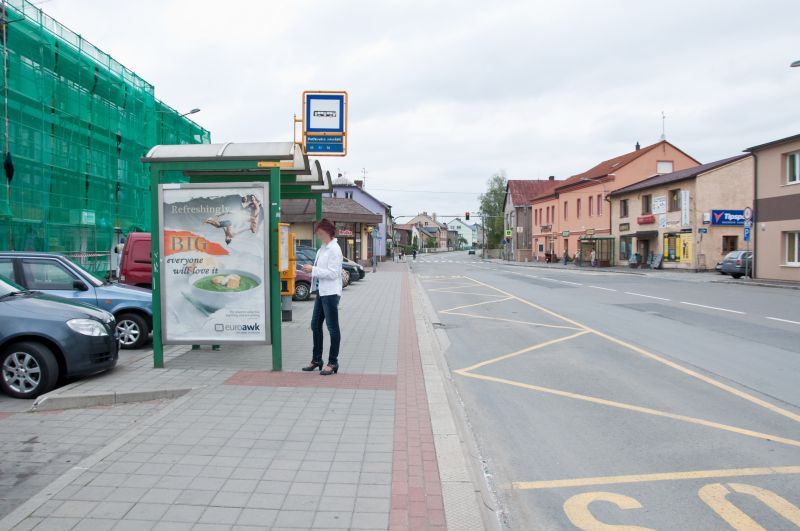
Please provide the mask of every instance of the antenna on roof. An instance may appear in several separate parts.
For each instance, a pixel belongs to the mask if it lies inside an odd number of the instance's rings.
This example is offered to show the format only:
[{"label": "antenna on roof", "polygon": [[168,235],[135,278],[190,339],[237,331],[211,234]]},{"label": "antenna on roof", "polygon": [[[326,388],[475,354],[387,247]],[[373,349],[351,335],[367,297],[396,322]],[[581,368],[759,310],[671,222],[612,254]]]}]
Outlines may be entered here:
[{"label": "antenna on roof", "polygon": [[665,130],[665,124],[666,116],[664,112],[664,111],[661,112],[662,124],[662,130],[661,139],[662,141],[666,139]]}]

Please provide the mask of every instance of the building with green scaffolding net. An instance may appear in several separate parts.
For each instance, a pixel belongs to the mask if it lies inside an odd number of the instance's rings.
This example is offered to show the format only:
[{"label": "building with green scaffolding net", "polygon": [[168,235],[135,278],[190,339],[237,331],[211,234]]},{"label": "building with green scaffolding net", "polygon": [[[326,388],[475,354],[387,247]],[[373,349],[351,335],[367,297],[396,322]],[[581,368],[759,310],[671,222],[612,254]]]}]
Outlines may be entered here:
[{"label": "building with green scaffolding net", "polygon": [[25,0],[3,0],[3,74],[2,79],[5,173],[9,177],[9,153],[14,175],[0,195],[0,250],[61,252],[100,276],[107,272],[112,248],[129,231],[150,231],[150,174],[140,159],[153,145],[161,144],[209,143],[209,132],[156,98],[153,86],[102,51]]}]

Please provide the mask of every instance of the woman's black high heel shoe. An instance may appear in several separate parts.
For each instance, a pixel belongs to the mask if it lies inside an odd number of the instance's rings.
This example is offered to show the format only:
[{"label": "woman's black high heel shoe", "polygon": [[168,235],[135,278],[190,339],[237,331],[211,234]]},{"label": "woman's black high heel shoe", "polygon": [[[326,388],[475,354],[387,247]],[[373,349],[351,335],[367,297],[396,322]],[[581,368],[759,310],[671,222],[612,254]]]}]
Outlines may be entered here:
[{"label": "woman's black high heel shoe", "polygon": [[322,372],[323,363],[321,362],[316,362],[312,361],[308,366],[302,367],[302,371],[310,372],[318,369]]},{"label": "woman's black high heel shoe", "polygon": [[323,370],[321,370],[320,374],[324,376],[325,376],[333,374],[338,373],[338,365],[329,365]]}]

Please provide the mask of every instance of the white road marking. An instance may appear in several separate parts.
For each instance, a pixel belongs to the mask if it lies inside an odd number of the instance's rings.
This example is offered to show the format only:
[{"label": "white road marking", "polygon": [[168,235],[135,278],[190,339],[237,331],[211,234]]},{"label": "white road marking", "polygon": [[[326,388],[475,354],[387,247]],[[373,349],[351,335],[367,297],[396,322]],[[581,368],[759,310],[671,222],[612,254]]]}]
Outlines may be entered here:
[{"label": "white road marking", "polygon": [[569,281],[563,280],[558,281],[563,283],[580,286],[584,285],[582,283]]},{"label": "white road marking", "polygon": [[734,313],[744,315],[746,312],[741,311],[711,306],[694,303],[689,302],[681,301],[681,304],[689,305],[709,309],[726,312]]},{"label": "white road marking", "polygon": [[589,288],[597,289],[601,290],[608,291],[616,292],[617,290],[615,289],[597,286],[592,285],[588,285]]},{"label": "white road marking", "polygon": [[788,323],[793,324],[800,325],[800,322],[791,320],[767,316],[764,318],[776,321]]},{"label": "white road marking", "polygon": [[649,295],[637,293],[635,292],[627,292],[626,290],[625,294],[642,297],[660,300],[666,301],[670,301],[670,299],[666,298]]}]

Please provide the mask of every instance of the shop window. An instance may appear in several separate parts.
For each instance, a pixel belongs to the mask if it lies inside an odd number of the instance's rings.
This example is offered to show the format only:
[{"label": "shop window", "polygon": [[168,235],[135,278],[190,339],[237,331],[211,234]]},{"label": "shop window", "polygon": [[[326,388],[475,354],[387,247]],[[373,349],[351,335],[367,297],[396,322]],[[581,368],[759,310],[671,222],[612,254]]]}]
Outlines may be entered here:
[{"label": "shop window", "polygon": [[579,197],[576,201],[576,218],[579,219],[580,219],[581,215],[581,200]]},{"label": "shop window", "polygon": [[800,232],[785,232],[786,246],[786,257],[785,255],[786,265],[795,266],[800,266]]},{"label": "shop window", "polygon": [[591,218],[594,214],[594,202],[593,195],[589,197],[588,213]]},{"label": "shop window", "polygon": [[620,237],[619,257],[620,261],[627,261],[630,259],[632,251],[632,237]]},{"label": "shop window", "polygon": [[791,153],[786,156],[786,180],[787,184],[800,183],[800,152],[794,152],[796,153]]},{"label": "shop window", "polygon": [[730,252],[738,249],[738,236],[722,236],[722,251],[724,255]]},{"label": "shop window", "polygon": [[619,207],[619,217],[622,218],[627,218],[629,215],[629,206],[628,199],[622,199],[624,200],[620,200]]},{"label": "shop window", "polygon": [[681,210],[681,193],[680,189],[674,189],[669,191],[669,210],[672,212]]},{"label": "shop window", "polygon": [[673,173],[673,161],[657,161],[657,168],[656,173],[660,174]]},{"label": "shop window", "polygon": [[641,196],[641,203],[642,209],[641,211],[642,215],[648,215],[652,213],[652,195],[648,194]]}]

